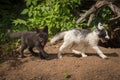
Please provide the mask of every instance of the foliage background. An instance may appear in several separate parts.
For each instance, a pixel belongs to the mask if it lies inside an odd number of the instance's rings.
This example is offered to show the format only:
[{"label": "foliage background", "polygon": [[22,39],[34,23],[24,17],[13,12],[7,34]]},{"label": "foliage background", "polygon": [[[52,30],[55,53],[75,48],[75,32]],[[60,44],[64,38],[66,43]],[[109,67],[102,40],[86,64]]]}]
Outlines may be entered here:
[{"label": "foliage background", "polygon": [[57,32],[74,28],[90,28],[96,23],[100,21],[103,22],[108,23],[108,19],[112,16],[113,13],[111,12],[109,8],[105,7],[105,8],[101,10],[97,17],[97,18],[94,19],[90,27],[86,27],[86,23],[88,19],[83,20],[80,24],[76,24],[75,22],[79,17],[79,13],[83,13],[87,11],[95,2],[94,0],[93,1],[85,0],[18,0],[0,0],[0,17],[1,15],[0,22],[0,44],[5,44],[3,43],[9,42],[9,40],[6,34],[7,30],[9,29],[13,31],[14,32],[26,31],[31,30],[35,27],[43,28],[46,25],[50,26],[49,27],[49,31],[50,37],[57,33]]},{"label": "foliage background", "polygon": [[59,31],[64,30],[66,30],[74,27],[78,27],[79,26],[75,24],[75,18],[71,13],[71,9],[70,11],[69,7],[73,8],[73,9],[79,5],[80,5],[80,1],[78,0],[40,0],[42,1],[38,0],[27,0],[25,1],[26,5],[26,6],[21,13],[21,15],[26,16],[23,18],[19,18],[13,21],[13,22],[15,25],[16,26],[22,26],[20,25],[27,26],[25,27],[29,30],[31,30],[31,28],[38,27],[42,27],[46,25],[50,26],[49,27],[49,34],[52,35]]}]

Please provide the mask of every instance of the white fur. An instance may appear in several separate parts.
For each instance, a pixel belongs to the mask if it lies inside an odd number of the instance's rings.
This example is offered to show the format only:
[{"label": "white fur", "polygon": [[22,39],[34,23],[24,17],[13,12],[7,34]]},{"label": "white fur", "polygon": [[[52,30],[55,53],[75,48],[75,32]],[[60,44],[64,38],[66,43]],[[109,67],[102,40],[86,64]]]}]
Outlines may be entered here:
[{"label": "white fur", "polygon": [[[80,33],[79,32],[76,36],[75,33],[75,31],[77,30],[73,29],[71,30],[67,30],[69,31],[62,32],[54,36],[51,40],[51,44],[55,43],[57,40],[58,42],[58,40],[63,38],[64,42],[63,43],[59,49],[58,56],[58,58],[62,58],[62,54],[61,56],[63,49],[64,49],[70,45],[70,44],[74,44],[73,45],[71,49],[73,53],[77,54],[81,54],[83,58],[84,57],[88,57],[87,56],[85,53],[87,49],[88,45],[92,45],[91,46],[97,53],[100,57],[104,59],[108,57],[107,56],[103,54],[103,52],[99,49],[98,45],[99,37],[98,36],[99,32],[95,30],[94,30],[86,35],[87,36],[84,36]],[[80,42],[84,43],[83,49],[80,51],[82,52],[75,50],[75,46],[76,48],[77,46]],[[99,29],[103,29],[104,28],[99,22],[98,27]],[[108,38],[108,35],[107,36]]]},{"label": "white fur", "polygon": [[101,29],[105,29],[104,28],[100,22],[98,24],[98,29],[103,30]]},{"label": "white fur", "polygon": [[[56,34],[55,37],[53,37],[50,43],[53,44],[55,44],[55,42],[63,38],[63,37],[67,31],[65,31],[59,34]],[[60,36],[57,36],[58,35]]]},{"label": "white fur", "polygon": [[106,31],[107,36],[105,36],[106,39],[110,39],[109,35],[108,37],[108,32]]}]

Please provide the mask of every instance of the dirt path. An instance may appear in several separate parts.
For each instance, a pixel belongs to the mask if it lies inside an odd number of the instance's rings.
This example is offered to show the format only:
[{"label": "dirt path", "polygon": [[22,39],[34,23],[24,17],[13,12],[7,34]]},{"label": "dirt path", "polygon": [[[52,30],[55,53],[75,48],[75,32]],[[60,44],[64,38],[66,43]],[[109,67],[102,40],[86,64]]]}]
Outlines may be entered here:
[{"label": "dirt path", "polygon": [[[49,43],[48,43],[45,48],[45,49],[48,53],[50,56],[50,60],[42,60],[36,57],[31,56],[30,54],[26,54],[27,57],[23,59],[9,60],[5,62],[0,64],[0,80],[120,80],[120,48],[116,49],[106,48],[102,48],[101,46],[102,51],[110,58],[106,60],[100,58],[89,46],[89,48],[87,52],[88,57],[84,58],[80,57],[82,56],[72,54],[69,48],[64,51],[65,53],[62,59],[57,59],[57,57],[56,55],[60,45],[62,44],[60,43],[59,43],[56,45],[50,46]],[[82,47],[80,46],[76,48],[78,49]]]}]

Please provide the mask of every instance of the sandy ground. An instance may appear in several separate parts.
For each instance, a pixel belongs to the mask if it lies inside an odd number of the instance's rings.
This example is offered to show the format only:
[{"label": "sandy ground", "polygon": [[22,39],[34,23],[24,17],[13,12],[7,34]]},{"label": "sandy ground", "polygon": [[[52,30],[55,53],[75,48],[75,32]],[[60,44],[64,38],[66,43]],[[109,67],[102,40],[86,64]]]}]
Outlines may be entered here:
[{"label": "sandy ground", "polygon": [[[22,59],[19,58],[15,59],[8,60],[2,63],[0,63],[0,80],[120,80],[120,48],[115,49],[107,48],[100,47],[101,49],[104,53],[106,55],[110,58],[108,59],[103,59],[98,56],[95,52],[94,50],[89,47],[87,53],[88,57],[84,58],[81,57],[81,55],[76,55],[71,52],[69,48],[65,49],[64,52],[62,60],[57,58],[57,53],[61,43],[56,44],[51,46],[48,42],[45,48],[46,52],[48,52],[50,59],[48,60],[43,60],[37,57],[31,56],[26,50],[26,57]],[[82,44],[77,47],[77,49],[81,49]]]}]

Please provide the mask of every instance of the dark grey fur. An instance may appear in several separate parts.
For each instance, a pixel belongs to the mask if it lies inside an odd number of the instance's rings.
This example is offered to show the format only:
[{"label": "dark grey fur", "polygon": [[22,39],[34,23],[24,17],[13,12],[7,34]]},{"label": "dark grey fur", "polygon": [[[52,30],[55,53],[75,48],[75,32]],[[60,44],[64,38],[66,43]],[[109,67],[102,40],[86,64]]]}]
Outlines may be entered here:
[{"label": "dark grey fur", "polygon": [[21,38],[21,50],[20,51],[21,57],[24,57],[23,51],[28,47],[29,47],[29,51],[30,51],[32,55],[36,56],[36,54],[33,50],[34,47],[36,47],[39,51],[40,52],[42,53],[38,55],[43,58],[45,58],[47,57],[47,55],[45,51],[44,52],[44,47],[46,44],[48,40],[48,27],[47,26],[42,29],[37,29],[36,27],[36,32],[30,32],[32,31],[25,32],[21,32],[13,33],[9,31],[7,32],[9,33],[7,33],[10,38]]}]

